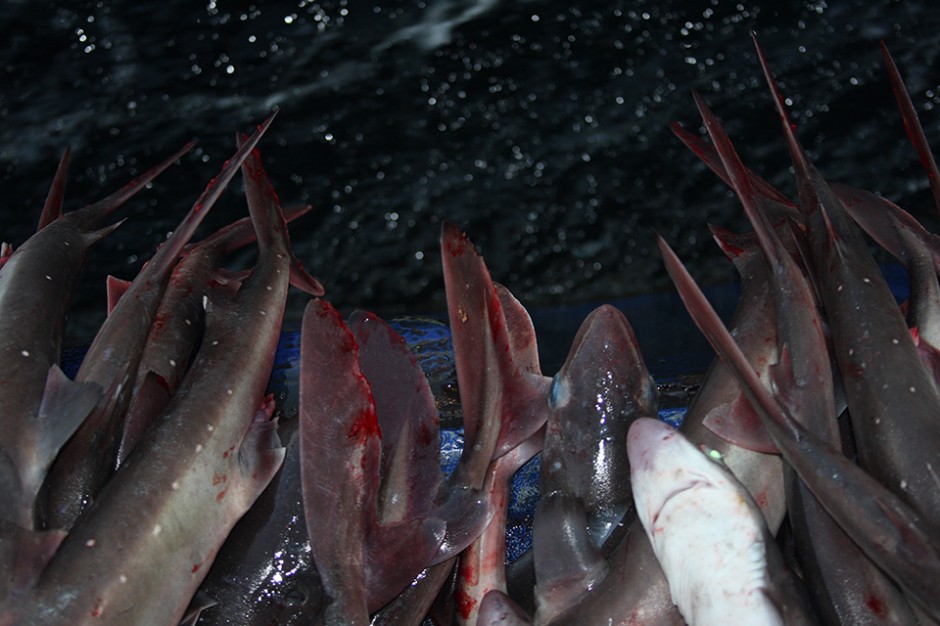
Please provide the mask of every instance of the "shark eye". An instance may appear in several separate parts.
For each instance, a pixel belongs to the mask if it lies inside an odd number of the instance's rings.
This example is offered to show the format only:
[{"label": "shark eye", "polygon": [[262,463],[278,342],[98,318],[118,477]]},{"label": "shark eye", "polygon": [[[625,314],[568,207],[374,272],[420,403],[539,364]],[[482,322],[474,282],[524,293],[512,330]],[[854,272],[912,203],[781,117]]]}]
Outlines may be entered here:
[{"label": "shark eye", "polygon": [[549,409],[552,410],[565,407],[570,400],[570,386],[563,376],[556,374],[553,378],[552,384],[548,400]]}]

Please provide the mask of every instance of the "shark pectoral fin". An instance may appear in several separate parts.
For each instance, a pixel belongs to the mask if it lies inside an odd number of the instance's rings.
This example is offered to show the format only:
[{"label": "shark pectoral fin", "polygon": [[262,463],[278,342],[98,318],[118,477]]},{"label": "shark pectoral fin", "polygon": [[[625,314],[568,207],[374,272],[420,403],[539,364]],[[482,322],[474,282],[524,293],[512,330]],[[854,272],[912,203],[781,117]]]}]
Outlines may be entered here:
[{"label": "shark pectoral fin", "polygon": [[195,595],[191,601],[189,606],[180,621],[179,626],[195,626],[199,619],[203,611],[219,604],[216,600],[204,592],[200,589]]},{"label": "shark pectoral fin", "polygon": [[30,481],[24,480],[24,484],[34,498],[49,468],[59,451],[93,410],[102,398],[102,390],[98,384],[89,382],[81,383],[73,381],[67,377],[58,365],[54,364],[50,367],[38,416],[37,432],[42,434],[37,440],[36,467],[29,469]]},{"label": "shark pectoral fin", "polygon": [[305,269],[301,261],[294,256],[293,252],[291,252],[291,259],[289,279],[292,286],[312,296],[322,296],[325,292],[323,285]]},{"label": "shark pectoral fin", "polygon": [[407,520],[385,525],[375,525],[367,532],[364,562],[367,603],[370,612],[376,611],[397,596],[431,562],[445,536],[445,525],[442,520],[430,518],[422,520]]},{"label": "shark pectoral fin", "polygon": [[739,393],[735,400],[730,403],[717,406],[708,412],[703,420],[704,426],[720,437],[737,446],[757,452],[769,454],[780,454],[769,434],[761,423],[751,404],[743,394]]},{"label": "shark pectoral fin", "polygon": [[129,281],[117,278],[113,276],[109,275],[106,280],[107,300],[107,314],[110,315],[120,299],[128,289],[132,283]]},{"label": "shark pectoral fin", "polygon": [[213,287],[218,286],[224,286],[233,292],[238,290],[251,274],[251,269],[234,271],[226,268],[219,267],[213,271],[210,283]]},{"label": "shark pectoral fin", "polygon": [[[75,384],[91,385],[97,393],[91,398],[83,398],[92,405],[87,411],[83,410],[85,416],[73,430],[74,437],[63,439],[62,450],[58,455],[52,454],[53,461],[49,470],[45,486],[48,500],[43,514],[47,527],[70,529],[77,518],[93,501],[115,467],[117,447],[123,426],[123,415],[117,410],[122,404],[121,395],[127,391],[129,362],[124,364],[105,393],[101,393],[98,383],[72,383],[60,372],[62,380]],[[90,458],[87,454],[88,446],[75,445],[79,437],[94,443],[96,454]],[[74,411],[78,403],[72,403],[71,398],[58,401],[70,411]]]},{"label": "shark pectoral fin", "polygon": [[463,486],[453,486],[447,488],[444,501],[438,505],[435,515],[446,523],[446,533],[437,553],[429,564],[434,565],[456,556],[474,541],[489,524],[492,514],[482,491]]},{"label": "shark pectoral fin", "polygon": [[255,491],[252,501],[259,495],[277,472],[283,462],[286,452],[278,436],[278,424],[277,419],[271,419],[274,406],[272,397],[267,397],[258,410],[238,450],[238,461],[242,475],[250,480]]},{"label": "shark pectoral fin", "polygon": [[535,565],[536,583],[535,591],[539,618],[544,617],[548,620],[563,609],[575,603],[587,590],[592,588],[607,575],[608,567],[607,561],[588,533],[585,507],[579,498],[558,492],[545,495],[538,503],[535,515],[533,531],[533,553]]}]

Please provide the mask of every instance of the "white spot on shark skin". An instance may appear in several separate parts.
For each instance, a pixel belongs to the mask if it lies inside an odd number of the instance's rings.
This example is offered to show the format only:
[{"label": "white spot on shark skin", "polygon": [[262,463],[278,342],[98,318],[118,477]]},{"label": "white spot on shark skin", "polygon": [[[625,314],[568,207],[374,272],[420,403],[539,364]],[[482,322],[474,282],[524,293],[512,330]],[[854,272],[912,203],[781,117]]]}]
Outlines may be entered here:
[{"label": "white spot on shark skin", "polygon": [[174,490],[174,491],[179,489],[179,485],[178,481],[173,481],[171,484],[171,489]]},{"label": "white spot on shark skin", "polygon": [[909,387],[909,391],[912,393],[916,393],[916,389],[913,385]]},{"label": "white spot on shark skin", "polygon": [[940,489],[940,478],[937,474],[933,468],[931,463],[929,461],[926,465],[926,468],[930,474],[936,486]]},{"label": "white spot on shark skin", "polygon": [[229,396],[233,395],[233,390],[231,389],[227,389],[226,392]]},{"label": "white spot on shark skin", "polygon": [[863,277],[862,280],[864,283],[869,284],[871,283],[871,280],[869,278],[865,277]]},{"label": "white spot on shark skin", "polygon": [[184,320],[187,325],[190,326],[192,325],[192,323],[190,319],[187,318]]},{"label": "white spot on shark skin", "polygon": [[23,357],[29,357],[30,355],[29,351],[25,350],[23,350],[22,349],[21,354]]},{"label": "white spot on shark skin", "polygon": [[892,338],[892,344],[897,345],[899,344],[899,340],[896,338]]},{"label": "white spot on shark skin", "polygon": [[218,340],[214,340],[211,345],[213,346],[217,346],[219,344]]},{"label": "white spot on shark skin", "polygon": [[262,310],[259,311],[262,316],[266,316],[266,311]]},{"label": "white spot on shark skin", "polygon": [[197,444],[195,448],[195,452],[198,453],[200,453],[203,449],[203,445],[201,444]]},{"label": "white spot on shark skin", "polygon": [[162,531],[162,527],[160,524],[156,524],[153,528],[151,533],[155,536],[159,535]]},{"label": "white spot on shark skin", "polygon": [[93,538],[86,541],[85,545],[90,548],[95,547],[97,541]]},{"label": "white spot on shark skin", "polygon": [[168,363],[172,366],[170,367],[176,367],[177,363],[174,359],[170,359]]},{"label": "white spot on shark skin", "polygon": [[123,584],[126,584],[128,580],[127,576],[123,574],[120,574],[118,580],[119,578],[119,582]]},{"label": "white spot on shark skin", "polygon": [[902,480],[900,483],[900,487],[902,490],[906,490],[908,486],[908,484],[906,480]]},{"label": "white spot on shark skin", "polygon": [[51,281],[53,280],[51,276],[49,275],[45,275],[45,279]]},{"label": "white spot on shark skin", "polygon": [[270,291],[274,290],[273,289],[271,285],[267,285],[269,286],[266,286],[266,290]]},{"label": "white spot on shark skin", "polygon": [[214,431],[214,427],[212,424],[208,424],[206,425],[207,431],[212,432]]}]

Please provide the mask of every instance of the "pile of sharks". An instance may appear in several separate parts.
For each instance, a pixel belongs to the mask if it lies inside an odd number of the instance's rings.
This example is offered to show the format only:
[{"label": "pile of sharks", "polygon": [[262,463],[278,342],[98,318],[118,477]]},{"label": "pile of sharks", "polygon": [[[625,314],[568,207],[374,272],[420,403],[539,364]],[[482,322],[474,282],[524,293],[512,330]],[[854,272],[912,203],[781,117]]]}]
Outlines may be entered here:
[{"label": "pile of sharks", "polygon": [[[738,196],[754,231],[738,234],[716,227],[711,232],[741,275],[741,297],[727,329],[667,243],[660,238],[662,256],[688,310],[718,354],[678,429],[659,420],[658,394],[627,318],[613,306],[600,306],[585,319],[556,375],[542,374],[533,324],[522,303],[491,277],[481,255],[457,225],[443,224],[441,254],[463,429],[463,448],[453,472],[442,471],[439,407],[417,356],[393,326],[368,311],[342,316],[292,252],[287,224],[311,207],[282,208],[256,148],[277,112],[249,135],[237,135],[237,150],[133,281],[108,281],[108,315],[73,378],[60,369],[66,311],[86,253],[117,226],[113,214],[191,148],[190,144],[101,202],[62,213],[69,153],[64,153],[33,237],[0,253],[0,495],[0,626],[73,624],[222,625],[495,625],[940,624],[940,284],[940,242],[909,214],[883,197],[824,180],[802,149],[759,45],[759,57],[792,156],[800,198],[793,202],[744,165],[715,115],[694,95],[711,143],[674,124],[673,130]],[[284,417],[268,388],[290,286],[310,295],[300,334],[298,415]],[[539,454],[541,469],[529,551],[507,564],[506,524],[513,474]],[[197,242],[190,242],[206,214],[240,170],[249,215]],[[883,47],[894,92],[940,208],[940,175],[897,69]],[[898,307],[858,226],[907,267],[912,295]],[[235,271],[224,265],[231,251],[257,246],[254,267]]]}]

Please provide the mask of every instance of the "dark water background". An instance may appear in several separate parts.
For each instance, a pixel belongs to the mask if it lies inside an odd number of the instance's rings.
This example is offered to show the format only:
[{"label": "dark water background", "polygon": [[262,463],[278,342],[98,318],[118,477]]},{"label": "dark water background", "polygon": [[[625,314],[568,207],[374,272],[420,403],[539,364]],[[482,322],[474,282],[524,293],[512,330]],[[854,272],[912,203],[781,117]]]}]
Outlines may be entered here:
[{"label": "dark water background", "polygon": [[[735,276],[710,239],[706,222],[744,228],[738,205],[667,129],[672,120],[700,129],[690,90],[699,89],[726,124],[746,163],[790,194],[789,159],[747,33],[756,28],[788,98],[802,138],[825,176],[879,191],[922,218],[933,215],[927,183],[901,125],[878,50],[879,39],[890,44],[932,142],[940,146],[940,13],[930,2],[762,2],[477,0],[280,2],[171,1],[56,2],[7,0],[0,23],[0,240],[20,244],[32,231],[62,148],[74,149],[66,209],[98,199],[194,137],[200,146],[121,211],[129,221],[92,251],[70,321],[69,341],[86,342],[104,315],[104,275],[131,278],[234,149],[233,134],[261,121],[276,104],[281,112],[260,148],[283,203],[310,202],[316,209],[291,227],[295,249],[339,306],[369,308],[383,316],[440,313],[445,306],[437,243],[442,219],[463,226],[484,254],[491,272],[563,338],[569,338],[591,303],[671,290],[652,238],[655,230],[667,237],[704,283],[729,283]],[[653,295],[632,320],[642,341],[683,344],[684,313]],[[247,213],[240,193],[228,193],[209,216],[202,234]],[[306,298],[294,295],[287,316],[296,324]],[[567,341],[552,350],[563,358]]]}]

